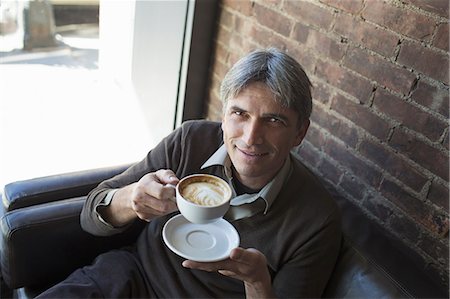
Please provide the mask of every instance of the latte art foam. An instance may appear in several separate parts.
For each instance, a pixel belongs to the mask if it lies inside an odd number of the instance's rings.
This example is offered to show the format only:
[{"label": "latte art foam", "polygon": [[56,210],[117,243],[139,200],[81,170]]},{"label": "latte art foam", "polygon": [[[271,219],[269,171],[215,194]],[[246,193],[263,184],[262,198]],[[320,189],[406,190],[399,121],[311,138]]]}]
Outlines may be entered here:
[{"label": "latte art foam", "polygon": [[184,187],[182,193],[184,198],[196,204],[206,206],[213,206],[221,204],[224,200],[224,193],[222,189],[218,186],[214,184],[206,182],[194,182],[189,184]]}]

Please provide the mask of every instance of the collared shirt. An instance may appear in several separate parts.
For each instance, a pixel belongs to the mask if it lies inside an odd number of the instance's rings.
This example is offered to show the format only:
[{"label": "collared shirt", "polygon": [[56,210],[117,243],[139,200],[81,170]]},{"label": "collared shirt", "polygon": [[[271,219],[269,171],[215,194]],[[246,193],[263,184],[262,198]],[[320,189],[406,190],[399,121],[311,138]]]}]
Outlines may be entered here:
[{"label": "collared shirt", "polygon": [[289,176],[291,171],[291,158],[289,154],[283,166],[273,179],[262,188],[258,193],[252,194],[243,194],[236,197],[236,192],[233,186],[233,177],[231,167],[232,165],[231,160],[226,150],[225,144],[223,145],[202,165],[201,170],[213,166],[223,166],[224,174],[233,190],[233,197],[229,204],[232,206],[238,206],[251,203],[260,198],[264,199],[265,205],[264,214],[266,214],[275,200],[283,185]]},{"label": "collared shirt", "polygon": [[[231,209],[234,215],[230,218],[238,218],[247,217],[260,210],[254,206],[250,208],[249,204],[253,203],[260,198],[265,202],[264,214],[266,214],[275,200],[283,185],[289,176],[291,171],[291,159],[289,154],[283,166],[273,179],[262,188],[258,193],[250,194],[242,194],[238,196],[234,188],[233,182],[232,165],[231,160],[226,150],[225,145],[222,145],[216,152],[211,155],[205,163],[200,167],[203,169],[213,166],[223,166],[224,175],[232,189],[233,194],[230,203],[231,207],[245,207],[245,209]],[[97,216],[101,222],[110,227],[111,225],[105,221],[98,211],[97,208],[107,206],[109,205],[115,193],[119,189],[113,189],[108,192],[106,197],[100,202],[96,208]]]}]

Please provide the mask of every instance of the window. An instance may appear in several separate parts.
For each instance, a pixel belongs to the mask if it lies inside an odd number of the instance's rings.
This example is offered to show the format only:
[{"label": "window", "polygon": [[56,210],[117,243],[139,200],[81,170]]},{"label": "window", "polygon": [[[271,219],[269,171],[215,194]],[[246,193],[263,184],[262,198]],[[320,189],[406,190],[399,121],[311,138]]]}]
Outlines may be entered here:
[{"label": "window", "polygon": [[[186,79],[194,5],[194,1],[134,1],[52,0],[47,7],[40,7],[40,14],[33,14],[31,5],[45,5],[39,1],[30,1],[30,6],[24,7],[22,1],[2,1],[0,12],[2,16],[0,39],[0,126],[0,185],[16,180],[52,174],[138,161],[164,136],[168,134],[181,120]],[[33,35],[34,40],[25,42],[25,37],[34,30],[33,26],[40,26],[37,31],[50,33],[48,39]],[[42,9],[48,12],[48,18],[42,18]]]}]

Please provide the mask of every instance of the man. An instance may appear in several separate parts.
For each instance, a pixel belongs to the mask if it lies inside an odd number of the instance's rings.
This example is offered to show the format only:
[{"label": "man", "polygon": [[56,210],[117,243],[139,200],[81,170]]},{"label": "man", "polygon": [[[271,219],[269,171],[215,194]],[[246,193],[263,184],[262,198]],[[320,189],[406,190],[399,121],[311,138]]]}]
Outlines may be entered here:
[{"label": "man", "polygon": [[[81,224],[86,231],[99,236],[130,232],[137,227],[142,231],[134,247],[100,255],[92,265],[76,271],[64,281],[40,296],[45,297],[187,297],[195,298],[222,297],[272,298],[277,297],[320,297],[329,278],[337,257],[341,241],[340,218],[337,206],[319,182],[295,156],[290,153],[292,148],[299,145],[307,132],[312,105],[309,80],[300,65],[288,55],[276,49],[254,51],[237,62],[224,78],[221,89],[224,110],[222,122],[196,121],[187,122],[167,137],[141,161],[119,175],[102,183],[90,193],[81,216]],[[193,173],[207,173],[222,177],[232,186],[234,194],[229,211],[224,218],[233,224],[239,233],[241,241],[240,247],[233,249],[228,260],[204,263],[185,260],[169,250],[162,240],[161,233],[164,224],[177,213],[177,205],[171,199],[175,196],[173,186],[183,177]]]}]

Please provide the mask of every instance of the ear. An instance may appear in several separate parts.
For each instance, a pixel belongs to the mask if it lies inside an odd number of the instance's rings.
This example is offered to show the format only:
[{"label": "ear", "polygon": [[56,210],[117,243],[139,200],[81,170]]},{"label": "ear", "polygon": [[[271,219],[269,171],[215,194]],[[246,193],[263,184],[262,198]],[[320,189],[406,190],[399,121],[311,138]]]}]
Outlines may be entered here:
[{"label": "ear", "polygon": [[305,120],[299,129],[298,128],[297,134],[294,141],[294,145],[292,146],[296,146],[300,145],[300,144],[304,138],[306,134],[310,124],[310,120],[308,118],[306,121]]}]

